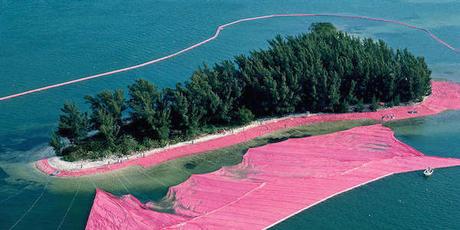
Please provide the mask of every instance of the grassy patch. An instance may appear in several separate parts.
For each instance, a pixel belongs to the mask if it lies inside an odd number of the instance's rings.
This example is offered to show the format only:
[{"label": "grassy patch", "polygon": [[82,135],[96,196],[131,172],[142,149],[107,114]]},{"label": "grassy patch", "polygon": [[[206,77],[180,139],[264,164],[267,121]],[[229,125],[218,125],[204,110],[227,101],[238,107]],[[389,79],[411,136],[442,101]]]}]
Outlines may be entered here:
[{"label": "grassy patch", "polygon": [[265,135],[243,143],[238,144],[228,147],[207,152],[197,155],[182,158],[167,162],[158,167],[166,167],[170,169],[178,168],[186,171],[191,174],[198,174],[212,172],[224,166],[228,166],[235,165],[241,162],[243,156],[249,148],[252,148],[286,140],[289,138],[299,138],[330,133],[344,130],[359,126],[371,125],[377,123],[372,120],[359,120],[355,121],[345,121],[320,123],[281,130]]}]

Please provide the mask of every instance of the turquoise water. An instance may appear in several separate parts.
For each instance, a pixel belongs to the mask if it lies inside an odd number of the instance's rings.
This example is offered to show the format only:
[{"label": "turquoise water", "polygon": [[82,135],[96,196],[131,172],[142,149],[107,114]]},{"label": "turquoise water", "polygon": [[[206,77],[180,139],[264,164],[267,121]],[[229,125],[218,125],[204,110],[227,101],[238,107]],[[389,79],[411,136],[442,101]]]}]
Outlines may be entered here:
[{"label": "turquoise water", "polygon": [[[456,47],[460,47],[460,3],[455,1],[408,0],[404,1],[285,1],[269,0],[261,2],[244,0],[134,1],[105,0],[99,1],[20,1],[0,0],[0,96],[135,64],[166,55],[204,39],[212,34],[216,26],[239,18],[277,13],[343,13],[395,19],[428,28]],[[50,154],[46,147],[48,133],[55,127],[58,110],[64,101],[73,100],[82,105],[82,96],[106,89],[122,88],[140,77],[148,79],[162,87],[171,86],[188,78],[193,70],[203,62],[211,63],[266,46],[266,40],[278,34],[293,35],[307,30],[310,23],[316,21],[331,21],[343,30],[359,35],[383,39],[394,47],[407,47],[414,53],[425,56],[437,77],[460,81],[460,56],[442,47],[423,34],[392,25],[352,20],[299,18],[286,18],[246,23],[224,31],[218,40],[168,61],[133,71],[27,96],[0,103],[0,229],[7,229],[13,226],[17,229],[42,228],[83,229],[89,211],[95,186],[104,188],[117,194],[133,193],[143,200],[158,199],[165,193],[167,186],[185,180],[190,172],[181,172],[170,175],[161,175],[163,168],[144,171],[138,169],[110,174],[104,177],[93,177],[74,180],[49,179],[35,172],[29,163]],[[387,228],[426,228],[423,226],[458,228],[460,222],[453,217],[458,216],[460,173],[458,167],[440,171],[431,181],[424,181],[415,174],[403,174],[371,184],[328,201],[277,227],[296,227],[300,224],[314,228],[368,227]],[[428,154],[459,157],[460,113],[447,113],[433,118],[419,119],[394,125],[401,139]],[[434,193],[421,193],[428,187]],[[394,200],[405,200],[403,206]]]}]

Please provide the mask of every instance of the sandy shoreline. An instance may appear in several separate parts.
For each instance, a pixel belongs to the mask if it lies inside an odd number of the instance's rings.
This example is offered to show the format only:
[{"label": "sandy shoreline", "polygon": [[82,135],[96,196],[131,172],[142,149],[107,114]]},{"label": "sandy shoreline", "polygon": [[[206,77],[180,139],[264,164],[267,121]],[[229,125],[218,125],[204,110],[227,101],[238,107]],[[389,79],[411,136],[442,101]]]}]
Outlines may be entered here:
[{"label": "sandy shoreline", "polygon": [[[242,128],[236,129],[233,133],[229,132],[225,133],[206,136],[198,139],[193,142],[185,142],[159,149],[149,151],[130,156],[122,162],[113,164],[113,162],[118,162],[118,158],[111,158],[100,161],[92,162],[65,162],[56,157],[39,160],[35,165],[41,171],[47,174],[64,177],[73,176],[80,176],[106,172],[136,165],[144,167],[149,167],[173,159],[230,146],[236,144],[241,143],[266,134],[282,129],[322,122],[327,122],[345,120],[353,120],[366,119],[381,120],[383,116],[391,115],[396,120],[425,116],[437,114],[444,111],[460,109],[460,84],[449,82],[434,81],[432,84],[432,94],[421,103],[415,105],[395,107],[374,112],[335,114],[322,114],[307,116],[303,114],[269,120],[261,123],[256,122]],[[415,113],[410,113],[410,111],[418,111]]]},{"label": "sandy shoreline", "polygon": [[279,118],[265,119],[260,119],[249,124],[241,127],[229,130],[223,130],[223,132],[213,134],[205,135],[201,137],[188,141],[186,141],[163,147],[135,153],[130,155],[120,157],[114,156],[109,157],[99,160],[94,161],[88,160],[82,160],[71,162],[63,160],[62,161],[62,157],[55,156],[48,158],[49,165],[59,170],[76,170],[85,169],[103,166],[113,164],[118,164],[130,159],[134,159],[146,157],[162,151],[173,149],[183,146],[199,143],[212,140],[234,134],[237,134],[245,130],[262,125],[269,124],[267,123],[277,122],[281,120],[299,117],[305,117],[312,116],[314,114],[304,113],[302,114],[295,114]]}]

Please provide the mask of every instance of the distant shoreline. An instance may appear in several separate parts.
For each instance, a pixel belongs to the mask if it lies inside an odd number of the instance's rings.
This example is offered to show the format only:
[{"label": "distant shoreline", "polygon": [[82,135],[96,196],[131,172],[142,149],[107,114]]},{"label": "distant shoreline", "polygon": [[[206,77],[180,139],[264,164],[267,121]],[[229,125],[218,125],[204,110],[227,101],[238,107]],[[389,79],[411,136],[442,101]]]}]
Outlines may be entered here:
[{"label": "distant shoreline", "polygon": [[[395,107],[372,112],[333,114],[325,114],[309,115],[305,114],[295,115],[264,121],[258,121],[242,128],[235,129],[233,133],[229,132],[218,134],[209,135],[195,140],[181,143],[161,149],[157,149],[129,156],[129,158],[119,163],[116,158],[106,159],[101,161],[89,162],[65,162],[56,157],[47,158],[35,162],[35,167],[45,174],[61,177],[75,177],[108,172],[132,166],[150,167],[167,161],[208,151],[226,147],[247,141],[252,139],[278,130],[315,123],[345,120],[354,120],[365,119],[380,120],[389,118],[391,120],[398,120],[433,115],[449,110],[455,110],[460,109],[460,84],[450,82],[432,81],[432,94],[422,102],[414,105]],[[390,120],[383,120],[385,122]]]}]

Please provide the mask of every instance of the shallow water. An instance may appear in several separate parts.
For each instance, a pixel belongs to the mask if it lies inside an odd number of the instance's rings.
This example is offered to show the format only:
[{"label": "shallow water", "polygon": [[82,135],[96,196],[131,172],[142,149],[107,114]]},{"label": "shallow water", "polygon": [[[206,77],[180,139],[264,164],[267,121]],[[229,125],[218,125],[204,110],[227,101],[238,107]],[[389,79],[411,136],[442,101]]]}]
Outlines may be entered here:
[{"label": "shallow water", "polygon": [[[455,1],[408,0],[404,1],[282,1],[270,0],[262,2],[238,0],[142,1],[76,1],[68,2],[0,0],[0,96],[135,64],[159,57],[190,45],[211,35],[217,25],[245,17],[277,13],[343,13],[395,19],[428,28],[454,46],[460,47],[460,3]],[[375,22],[322,18],[287,18],[246,23],[225,30],[216,41],[168,61],[130,72],[85,82],[0,103],[0,229],[52,228],[83,229],[92,202],[94,187],[101,187],[117,194],[132,193],[143,200],[158,199],[164,195],[168,185],[180,183],[193,172],[206,172],[216,168],[212,162],[197,169],[183,169],[181,162],[147,170],[136,168],[101,176],[69,180],[47,178],[34,171],[29,162],[51,154],[46,149],[47,136],[55,126],[59,108],[65,100],[73,100],[82,105],[82,96],[106,89],[124,88],[138,77],[149,79],[161,87],[170,86],[187,79],[195,68],[203,62],[211,63],[266,46],[266,40],[278,34],[293,35],[307,30],[310,23],[316,21],[331,21],[343,30],[359,35],[383,39],[394,47],[407,47],[416,54],[425,56],[437,77],[460,81],[460,56],[440,46],[424,34],[399,27]],[[458,210],[460,185],[458,168],[437,171],[432,179],[425,181],[415,173],[395,176],[352,191],[320,205],[277,227],[299,227],[299,224],[316,228],[369,227],[388,228],[436,226],[458,228],[460,221],[452,217],[459,216]],[[454,112],[433,117],[401,122],[393,125],[400,139],[425,153],[460,158],[460,113]],[[432,193],[419,192],[429,188]],[[182,168],[173,171],[167,167]],[[402,205],[398,200],[406,201]]]}]

